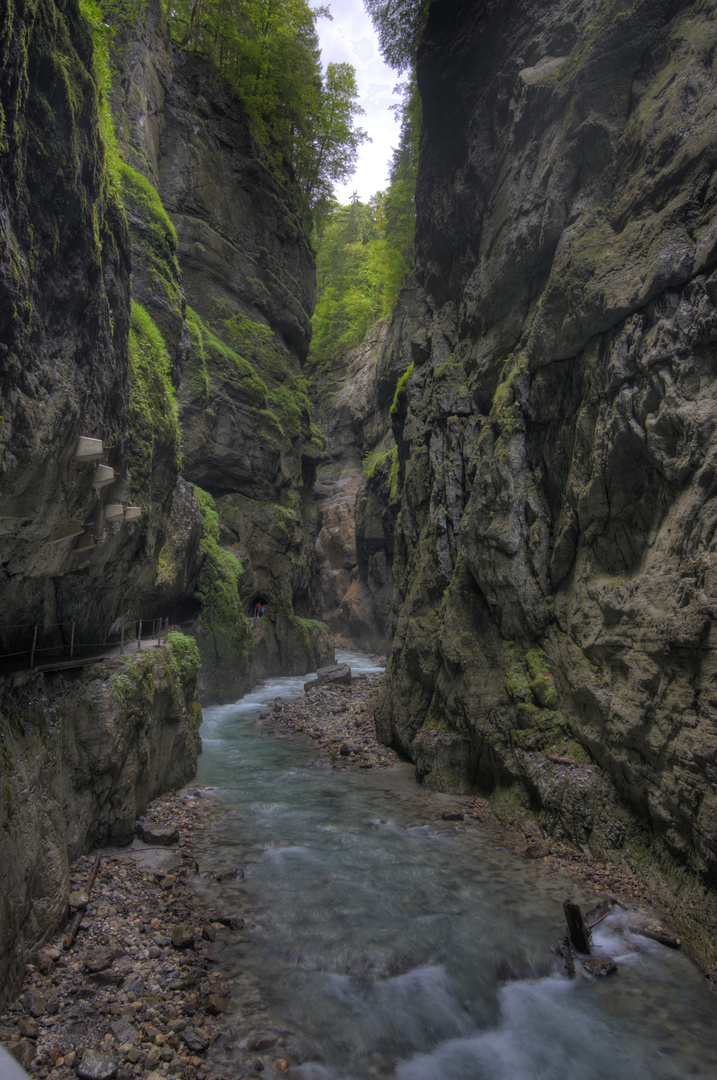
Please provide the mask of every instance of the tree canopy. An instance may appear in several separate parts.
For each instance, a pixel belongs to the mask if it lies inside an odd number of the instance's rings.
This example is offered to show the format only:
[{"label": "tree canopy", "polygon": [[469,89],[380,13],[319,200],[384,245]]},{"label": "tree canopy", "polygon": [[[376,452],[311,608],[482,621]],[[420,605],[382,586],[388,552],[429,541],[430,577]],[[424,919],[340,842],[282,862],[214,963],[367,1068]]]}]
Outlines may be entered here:
[{"label": "tree canopy", "polygon": [[393,153],[388,190],[376,193],[366,205],[355,199],[347,206],[332,203],[325,218],[316,229],[317,263],[317,302],[314,316],[310,364],[320,367],[360,344],[372,324],[393,310],[400,290],[410,277],[413,266],[413,247],[415,220],[414,198],[418,155],[418,139],[420,128],[420,100],[415,83],[412,79],[403,88],[403,100],[400,108],[401,130],[398,148]]},{"label": "tree canopy", "polygon": [[272,152],[278,164],[294,173],[305,206],[313,211],[331,198],[333,182],[346,179],[354,170],[359,145],[368,137],[354,122],[361,113],[354,71],[350,64],[330,64],[322,75],[316,19],[330,16],[326,7],[311,8],[306,0],[167,0],[166,13],[173,36],[183,48],[204,53],[241,99],[252,122],[254,134]]},{"label": "tree canopy", "polygon": [[414,68],[418,42],[425,22],[428,0],[364,0],[364,6],[371,18],[378,36],[380,49],[387,63],[400,72]]}]

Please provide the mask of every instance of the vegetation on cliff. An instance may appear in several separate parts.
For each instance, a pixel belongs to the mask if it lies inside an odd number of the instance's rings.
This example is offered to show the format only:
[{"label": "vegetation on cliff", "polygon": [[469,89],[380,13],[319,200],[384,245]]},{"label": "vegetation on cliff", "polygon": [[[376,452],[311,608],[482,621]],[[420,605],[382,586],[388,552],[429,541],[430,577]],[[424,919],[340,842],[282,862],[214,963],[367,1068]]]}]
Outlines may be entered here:
[{"label": "vegetation on cliff", "polygon": [[147,311],[133,300],[132,304],[129,345],[130,380],[129,421],[133,460],[131,482],[131,490],[144,501],[148,498],[151,475],[158,455],[168,454],[174,467],[178,470],[180,463],[180,436],[177,407],[174,390],[170,378],[170,360],[163,338]]},{"label": "vegetation on cliff", "polygon": [[270,149],[277,164],[293,173],[305,207],[314,210],[331,197],[333,183],[353,174],[358,148],[367,135],[353,124],[361,111],[353,66],[346,63],[331,63],[322,74],[315,20],[328,15],[326,7],[313,9],[303,0],[168,0],[167,15],[173,36],[182,47],[204,53],[240,99],[251,118],[255,137]]},{"label": "vegetation on cliff", "polygon": [[247,672],[253,646],[253,640],[249,623],[242,610],[239,588],[243,570],[240,560],[234,553],[220,546],[219,520],[213,497],[195,485],[194,494],[200,509],[203,528],[202,547],[205,557],[198,583],[198,597],[203,605],[199,620],[200,636],[207,637],[212,644],[216,658]]},{"label": "vegetation on cliff", "polygon": [[414,262],[415,195],[421,114],[421,104],[416,84],[413,78],[405,87],[400,108],[401,128],[398,148],[394,150],[388,190],[375,193],[367,205],[355,200],[348,207],[333,203],[316,232],[317,258],[317,302],[313,320],[311,362],[320,365],[359,345],[375,322],[393,312],[401,289],[410,277]]}]

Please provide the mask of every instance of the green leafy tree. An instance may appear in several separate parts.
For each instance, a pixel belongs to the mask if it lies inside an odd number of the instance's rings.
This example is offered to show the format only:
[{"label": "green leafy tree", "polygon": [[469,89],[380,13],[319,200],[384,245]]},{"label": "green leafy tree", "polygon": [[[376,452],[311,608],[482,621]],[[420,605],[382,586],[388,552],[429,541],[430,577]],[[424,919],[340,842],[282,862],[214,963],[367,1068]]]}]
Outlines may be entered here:
[{"label": "green leafy tree", "polygon": [[169,0],[166,11],[173,36],[183,48],[200,52],[208,57],[241,100],[249,116],[255,137],[267,147],[275,164],[294,177],[305,208],[312,211],[324,205],[331,196],[333,184],[350,176],[354,171],[358,148],[367,136],[353,124],[360,112],[354,69],[349,64],[330,64],[322,77],[316,20],[329,15],[327,7],[311,8],[306,0]]},{"label": "green leafy tree", "polygon": [[377,34],[381,51],[387,63],[398,71],[403,71],[414,67],[418,42],[424,26],[428,4],[427,0],[364,0],[364,6],[371,18]]},{"label": "green leafy tree", "polygon": [[315,109],[308,122],[309,138],[296,144],[295,163],[303,195],[309,204],[327,206],[332,197],[334,183],[348,180],[355,170],[359,146],[368,139],[367,133],[354,126],[355,117],[364,113],[358,102],[358,91],[354,69],[349,63],[329,63],[323,83],[319,86],[315,99]]}]

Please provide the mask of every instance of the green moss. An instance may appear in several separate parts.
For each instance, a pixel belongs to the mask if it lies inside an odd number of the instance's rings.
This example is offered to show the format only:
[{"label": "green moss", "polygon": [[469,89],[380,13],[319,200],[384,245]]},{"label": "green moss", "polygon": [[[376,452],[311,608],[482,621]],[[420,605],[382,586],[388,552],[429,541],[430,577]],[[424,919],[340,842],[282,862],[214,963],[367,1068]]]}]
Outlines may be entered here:
[{"label": "green moss", "polygon": [[391,457],[392,450],[381,451],[378,447],[365,456],[362,462],[362,474],[369,480],[373,479],[380,470],[381,466]]},{"label": "green moss", "polygon": [[412,361],[409,367],[400,378],[397,384],[390,410],[390,418],[393,419],[397,414],[401,405],[407,394],[407,384],[414,368],[414,362]]},{"label": "green moss", "polygon": [[267,399],[269,407],[276,415],[285,433],[292,438],[297,438],[301,436],[303,423],[308,428],[311,421],[311,406],[307,395],[299,390],[292,390],[284,384],[276,387],[269,391]]},{"label": "green moss", "polygon": [[212,496],[195,485],[194,492],[202,520],[203,530],[201,545],[205,558],[198,580],[197,598],[201,601],[202,607],[198,621],[204,637],[212,644],[216,660],[220,660],[247,668],[253,651],[253,638],[250,624],[242,609],[239,590],[243,569],[240,561],[234,553],[221,547],[218,515]]},{"label": "green moss", "polygon": [[493,395],[492,406],[490,417],[491,422],[498,426],[500,434],[510,436],[514,430],[515,418],[513,408],[515,397],[514,385],[517,377],[527,370],[527,359],[524,355],[516,358],[512,353],[505,362],[501,375],[501,379]]},{"label": "green moss", "polygon": [[514,662],[508,669],[505,679],[506,687],[510,695],[514,702],[519,703],[528,700],[532,697],[530,682],[523,663],[521,662]]},{"label": "green moss", "polygon": [[93,0],[80,0],[80,10],[89,28],[93,43],[93,69],[98,90],[99,127],[105,151],[105,167],[110,181],[116,186],[120,184],[122,164],[110,106],[112,83],[109,52],[114,31],[110,22],[104,18],[101,5]]},{"label": "green moss", "polygon": [[150,277],[172,306],[180,311],[182,300],[179,282],[180,274],[177,258],[177,238],[175,228],[169,217],[155,188],[143,175],[124,162],[120,162],[120,172],[123,197],[130,214],[130,226],[133,231],[141,230],[139,247],[141,251],[140,262],[146,260]]},{"label": "green moss", "polygon": [[140,305],[132,301],[129,341],[130,396],[129,407],[129,421],[133,458],[130,491],[143,502],[148,502],[154,455],[161,448],[169,449],[176,469],[180,469],[180,436],[177,405],[170,375],[170,361],[163,338],[150,316]]},{"label": "green moss", "polygon": [[275,504],[273,508],[275,516],[275,522],[279,531],[284,537],[288,539],[292,537],[299,521],[295,510],[290,507],[286,507]]},{"label": "green moss", "polygon": [[119,704],[124,721],[128,722],[133,713],[138,709],[145,709],[152,704],[154,697],[154,657],[151,650],[127,652],[123,658],[121,670],[113,671],[110,676],[110,686],[113,698]]},{"label": "green moss", "polygon": [[113,697],[118,704],[123,707],[127,704],[132,694],[134,687],[134,683],[128,674],[124,672],[113,672],[110,676],[110,686]]},{"label": "green moss", "polygon": [[310,656],[315,655],[315,646],[316,638],[324,634],[328,636],[330,632],[326,623],[316,620],[310,619],[306,619],[295,616],[294,619],[298,632],[307,651]]},{"label": "green moss", "polygon": [[311,443],[313,447],[314,447],[323,453],[329,440],[326,434],[319,426],[312,422],[310,425]]},{"label": "green moss", "polygon": [[399,492],[398,488],[399,482],[399,456],[398,447],[394,446],[391,456],[391,467],[389,475],[389,504],[394,505],[398,502],[399,496]]},{"label": "green moss", "polygon": [[555,710],[560,704],[551,671],[548,658],[542,649],[534,648],[526,653],[526,662],[530,679],[530,685],[534,695],[544,707]]},{"label": "green moss", "polygon": [[187,372],[194,397],[204,397],[207,404],[211,402],[212,378],[219,378],[232,384],[240,391],[240,400],[259,410],[267,409],[267,386],[247,360],[227,344],[205,324],[196,311],[187,306],[187,322],[190,332],[190,342],[191,348]]},{"label": "green moss", "polygon": [[185,697],[188,701],[194,696],[200,664],[200,656],[198,647],[194,638],[174,629],[167,636],[167,643],[172,664],[181,686]]}]

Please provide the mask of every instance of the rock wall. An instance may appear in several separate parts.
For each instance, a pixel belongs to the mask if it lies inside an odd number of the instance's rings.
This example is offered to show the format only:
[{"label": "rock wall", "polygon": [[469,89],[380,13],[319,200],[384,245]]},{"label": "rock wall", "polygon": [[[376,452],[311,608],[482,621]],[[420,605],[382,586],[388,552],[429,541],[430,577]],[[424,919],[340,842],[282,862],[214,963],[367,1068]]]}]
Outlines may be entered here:
[{"label": "rock wall", "polygon": [[170,635],[170,646],[115,659],[81,672],[54,675],[30,672],[0,677],[0,861],[3,883],[0,901],[0,1001],[6,1000],[18,985],[30,952],[62,925],[68,914],[69,863],[95,845],[126,844],[133,838],[135,820],[158,793],[185,784],[196,772],[201,711],[196,690],[197,662],[181,635]]},{"label": "rock wall", "polygon": [[393,536],[397,511],[397,456],[391,428],[390,409],[401,372],[395,342],[400,330],[400,321],[383,320],[370,332],[361,346],[336,360],[330,369],[314,373],[312,388],[318,420],[327,437],[325,456],[317,471],[315,494],[317,516],[315,606],[336,640],[366,651],[383,652],[387,649],[393,584]]},{"label": "rock wall", "polygon": [[544,830],[611,854],[636,839],[641,824],[668,855],[714,883],[716,809],[712,762],[717,734],[715,703],[714,574],[717,353],[716,18],[713,4],[613,0],[456,4],[433,0],[417,67],[424,117],[417,199],[417,250],[422,309],[402,336],[402,368],[413,365],[394,419],[403,488],[395,540],[393,648],[377,723],[383,739],[413,759],[425,783],[457,789],[480,787],[508,807],[532,812]]},{"label": "rock wall", "polygon": [[90,73],[92,41],[74,3],[59,17],[53,0],[5,6],[1,15],[3,48],[0,64],[0,482],[0,650],[29,649],[33,623],[50,624],[78,622],[78,640],[102,641],[123,602],[119,593],[142,587],[143,547],[133,526],[111,526],[101,548],[75,551],[76,537],[52,543],[69,521],[102,529],[102,510],[93,488],[94,465],[73,462],[79,435],[93,436],[113,445],[112,463],[119,475],[118,499],[126,492],[126,471],[129,461],[127,340],[128,336],[130,255],[126,221],[107,175],[104,148],[99,130],[99,95]]},{"label": "rock wall", "polygon": [[[266,152],[253,141],[241,104],[214,78],[205,61],[170,45],[158,5],[151,5],[146,21],[130,29],[116,44],[117,59],[126,75],[117,84],[113,105],[124,159],[156,190],[176,236],[175,263],[167,259],[157,272],[152,229],[131,191],[127,201],[139,271],[133,283],[133,296],[151,312],[172,354],[182,430],[183,476],[213,496],[218,517],[220,549],[241,562],[238,580],[242,616],[252,615],[257,599],[265,602],[269,613],[259,633],[234,633],[234,646],[205,598],[196,629],[203,657],[202,696],[205,701],[234,699],[249,686],[251,656],[253,678],[280,672],[299,673],[333,658],[325,631],[312,619],[315,517],[313,490],[315,463],[320,455],[301,369],[308,347],[315,290],[314,264],[304,225],[298,218],[291,190],[272,173]],[[166,551],[168,564],[182,568],[189,562],[171,528]],[[205,590],[197,567],[199,593]]]},{"label": "rock wall", "polygon": [[[266,153],[254,144],[241,108],[198,57],[172,50],[158,0],[132,13],[117,12],[111,61],[116,72],[111,99],[120,150],[112,149],[93,38],[76,4],[44,0],[3,9],[0,67],[0,340],[0,654],[29,652],[37,625],[37,650],[118,639],[123,627],[169,615],[173,621],[193,625],[204,659],[202,690],[207,701],[236,699],[251,683],[254,637],[246,617],[260,598],[270,610],[255,657],[253,677],[280,671],[300,673],[332,658],[326,630],[313,619],[314,468],[320,454],[300,367],[307,350],[314,291],[313,263],[304,225],[297,217],[290,185],[273,176]],[[96,489],[96,463],[75,460],[79,435],[100,438],[108,448],[102,460],[117,474],[111,486]],[[139,505],[140,519],[111,518],[108,505]]]}]

